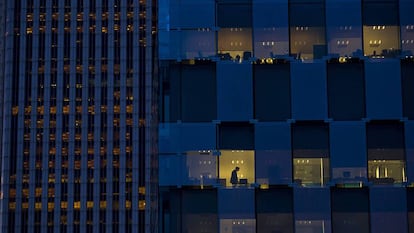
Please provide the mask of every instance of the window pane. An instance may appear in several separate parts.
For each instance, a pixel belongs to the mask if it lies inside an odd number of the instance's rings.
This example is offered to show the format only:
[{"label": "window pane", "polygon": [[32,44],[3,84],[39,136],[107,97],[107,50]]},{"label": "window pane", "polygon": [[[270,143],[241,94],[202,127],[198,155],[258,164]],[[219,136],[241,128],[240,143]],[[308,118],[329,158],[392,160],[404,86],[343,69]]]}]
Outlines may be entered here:
[{"label": "window pane", "polygon": [[361,4],[360,0],[326,0],[326,14],[328,45],[328,54],[336,56],[350,56],[355,57],[362,56],[362,34]]},{"label": "window pane", "polygon": [[219,148],[222,149],[240,150],[241,149],[254,149],[254,128],[252,124],[240,122],[238,123],[223,123],[219,125]]},{"label": "window pane", "polygon": [[414,19],[412,16],[412,12],[414,12],[414,2],[410,0],[400,0],[399,7],[400,5],[400,13],[401,35],[402,47],[403,55],[406,55],[405,56],[414,54]]},{"label": "window pane", "polygon": [[335,120],[359,120],[365,117],[365,93],[364,70],[364,65],[362,61],[355,61],[355,63],[327,63],[327,70],[328,88],[329,118],[333,118]]},{"label": "window pane", "polygon": [[393,57],[400,54],[400,40],[399,36],[400,32],[398,16],[399,9],[398,8],[398,1],[394,0],[385,0],[380,2],[372,0],[363,0],[363,22],[364,44],[364,52],[365,56],[382,57]]},{"label": "window pane", "polygon": [[217,157],[212,151],[208,150],[192,151],[186,153],[186,166],[187,170],[185,171],[186,177],[185,184],[190,185],[198,185],[202,186],[207,185],[215,185],[217,181]]},{"label": "window pane", "polygon": [[331,191],[332,225],[333,232],[338,233],[347,233],[351,232],[366,233],[370,233],[369,206],[369,194],[368,189],[353,189],[337,188],[333,188]]},{"label": "window pane", "polygon": [[401,71],[402,81],[403,103],[403,116],[408,118],[409,119],[414,119],[414,66],[414,62],[412,61],[403,61],[405,60],[401,61]]},{"label": "window pane", "polygon": [[291,55],[298,59],[308,60],[319,59],[326,55],[325,28],[325,13],[324,2],[319,0],[310,0],[304,1],[298,0],[290,1],[289,9],[290,21],[290,50]]},{"label": "window pane", "polygon": [[222,28],[243,27],[252,27],[252,15],[251,2],[248,0],[218,0],[217,7],[217,26]]},{"label": "window pane", "polygon": [[[219,177],[223,185],[225,181],[225,186],[230,187],[246,187],[255,182],[255,170],[254,166],[255,160],[254,150],[221,150],[219,158]],[[235,172],[237,166],[240,169]]]},{"label": "window pane", "polygon": [[291,118],[291,111],[290,107],[291,103],[290,98],[290,63],[284,63],[280,64],[276,64],[254,65],[254,84],[255,92],[254,90],[255,98],[254,96],[255,104],[255,119],[263,121],[284,121]]},{"label": "window pane", "polygon": [[217,194],[216,190],[208,190],[205,189],[201,190],[184,190],[182,193],[182,210],[183,232],[205,233],[206,232],[215,232],[218,226]]},{"label": "window pane", "polygon": [[257,226],[258,232],[271,233],[275,232],[286,233],[293,233],[293,194],[292,189],[288,188],[272,188],[268,189],[258,189],[256,192],[256,202],[257,222]]},{"label": "window pane", "polygon": [[267,0],[257,0],[253,2],[253,9],[254,41],[254,52],[256,58],[268,58],[286,55],[289,55],[289,38],[288,15],[288,1],[286,0],[271,1]]},{"label": "window pane", "polygon": [[327,124],[315,122],[300,122],[302,123],[297,123],[292,126],[292,136],[293,158],[294,180],[302,185],[324,185],[329,179],[329,129]]},{"label": "window pane", "polygon": [[367,136],[368,158],[368,173],[369,179],[375,183],[384,184],[400,183],[406,181],[405,160],[404,127],[401,122],[372,122],[367,125]]},{"label": "window pane", "polygon": [[182,113],[181,121],[189,121],[193,122],[210,121],[216,119],[216,74],[215,63],[208,62],[194,65],[183,65],[181,71],[182,85],[181,89]]}]

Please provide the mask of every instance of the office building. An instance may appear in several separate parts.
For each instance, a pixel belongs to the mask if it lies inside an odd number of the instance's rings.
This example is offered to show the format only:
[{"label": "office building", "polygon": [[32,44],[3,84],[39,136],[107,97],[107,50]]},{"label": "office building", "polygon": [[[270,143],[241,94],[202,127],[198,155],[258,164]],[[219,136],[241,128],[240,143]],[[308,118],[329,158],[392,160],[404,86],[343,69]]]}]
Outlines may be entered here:
[{"label": "office building", "polygon": [[134,0],[1,0],[0,5],[2,10],[0,19],[1,47],[1,81],[2,127],[0,219],[0,232],[31,233],[59,232],[63,233],[140,232],[156,232],[157,187],[156,134],[153,121],[156,107],[153,101],[153,91],[154,55],[156,1]]},{"label": "office building", "polygon": [[[414,16],[414,2],[409,0],[159,0],[159,145],[159,220],[160,232],[225,233],[247,232],[268,233],[316,232],[333,233],[357,232],[374,233],[414,233]],[[232,170],[239,166],[237,185],[230,183]]]}]

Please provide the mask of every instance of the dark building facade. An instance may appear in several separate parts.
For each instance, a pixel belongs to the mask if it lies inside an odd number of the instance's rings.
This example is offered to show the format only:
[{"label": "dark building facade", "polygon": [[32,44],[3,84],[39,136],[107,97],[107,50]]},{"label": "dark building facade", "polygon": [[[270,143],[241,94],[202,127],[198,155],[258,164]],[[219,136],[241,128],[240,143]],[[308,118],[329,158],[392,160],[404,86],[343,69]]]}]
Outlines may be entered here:
[{"label": "dark building facade", "polygon": [[7,0],[0,2],[0,22],[1,46],[0,50],[1,80],[1,161],[0,232],[30,233],[37,232],[85,233],[96,232],[156,232],[157,185],[156,138],[156,123],[153,86],[154,78],[154,46],[156,19],[156,1],[111,0]]},{"label": "dark building facade", "polygon": [[[414,59],[414,2],[408,0],[159,0],[159,111],[159,182],[160,186],[159,219],[160,232],[224,233],[249,232],[265,233],[344,232],[379,233],[414,233]],[[233,171],[239,166],[237,185],[230,182]]]}]

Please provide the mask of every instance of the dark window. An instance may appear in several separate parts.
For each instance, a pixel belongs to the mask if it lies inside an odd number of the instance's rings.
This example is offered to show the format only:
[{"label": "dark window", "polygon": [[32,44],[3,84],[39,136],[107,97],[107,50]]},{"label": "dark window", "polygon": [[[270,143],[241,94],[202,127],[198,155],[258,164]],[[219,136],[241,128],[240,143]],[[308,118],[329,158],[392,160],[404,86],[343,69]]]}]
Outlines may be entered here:
[{"label": "dark window", "polygon": [[229,123],[223,123],[219,125],[219,149],[254,149],[254,128],[252,124],[241,122],[233,123],[227,122]]},{"label": "dark window", "polygon": [[409,120],[414,119],[414,62],[402,61],[401,66],[402,83],[403,101],[403,116],[408,118],[411,119]]},{"label": "dark window", "polygon": [[398,0],[380,0],[382,1],[374,0],[363,0],[363,25],[399,25],[399,15]]},{"label": "dark window", "polygon": [[254,101],[255,119],[262,121],[282,121],[291,118],[290,79],[290,63],[282,63],[284,64],[260,65],[254,65]]},{"label": "dark window", "polygon": [[318,59],[323,57],[326,53],[325,30],[325,5],[323,0],[291,0],[289,3],[290,43],[290,49],[292,56],[293,56],[299,59]]},{"label": "dark window", "polygon": [[331,189],[331,198],[332,220],[332,226],[333,232],[340,233],[356,232],[363,233],[370,233],[369,226],[370,222],[369,217],[369,190],[365,188],[361,189],[354,189],[336,188]]},{"label": "dark window", "polygon": [[245,27],[251,27],[252,23],[252,13],[251,0],[217,0],[217,23],[219,27],[223,27],[227,28],[238,27],[244,28]]},{"label": "dark window", "polygon": [[162,111],[162,121],[169,122],[180,120],[188,122],[202,122],[216,120],[216,74],[215,63],[207,63],[196,63],[195,65],[183,64],[174,64],[165,70],[167,74],[164,79],[161,86],[163,97],[161,101]]},{"label": "dark window", "polygon": [[328,95],[329,111],[329,118],[333,118],[335,120],[359,120],[365,117],[365,99],[364,64],[360,61],[355,63],[328,63],[327,68]]},{"label": "dark window", "polygon": [[292,189],[288,188],[282,188],[278,188],[262,189],[257,189],[256,194],[256,198],[257,226],[258,232],[269,232],[290,233],[294,233],[293,220],[293,194]]}]

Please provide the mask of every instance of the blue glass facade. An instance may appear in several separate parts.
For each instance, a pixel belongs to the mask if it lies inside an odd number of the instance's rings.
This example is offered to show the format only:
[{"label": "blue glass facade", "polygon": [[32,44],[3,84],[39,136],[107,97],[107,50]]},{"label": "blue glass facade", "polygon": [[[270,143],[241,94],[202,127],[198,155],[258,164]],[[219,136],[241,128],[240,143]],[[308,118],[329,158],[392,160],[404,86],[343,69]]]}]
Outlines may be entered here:
[{"label": "blue glass facade", "polygon": [[[413,127],[413,61],[414,19],[410,12],[414,11],[414,4],[408,0],[201,0],[161,0],[159,4],[159,67],[160,71],[159,120],[159,183],[160,189],[159,228],[161,232],[284,232],[362,232],[366,233],[387,232],[414,232],[412,205],[414,180]],[[230,177],[235,167],[239,167],[237,184],[230,183]]]}]

